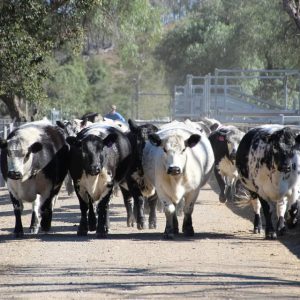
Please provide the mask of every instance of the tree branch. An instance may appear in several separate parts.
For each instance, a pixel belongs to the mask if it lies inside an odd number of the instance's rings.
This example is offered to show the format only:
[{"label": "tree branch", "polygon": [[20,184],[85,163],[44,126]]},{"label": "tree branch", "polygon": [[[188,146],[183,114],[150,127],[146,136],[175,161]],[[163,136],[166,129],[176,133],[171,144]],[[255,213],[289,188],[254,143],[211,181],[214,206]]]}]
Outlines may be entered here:
[{"label": "tree branch", "polygon": [[288,14],[294,21],[299,30],[300,30],[300,16],[299,14],[300,2],[299,0],[297,5],[295,1],[296,0],[283,0],[283,7],[284,9]]}]

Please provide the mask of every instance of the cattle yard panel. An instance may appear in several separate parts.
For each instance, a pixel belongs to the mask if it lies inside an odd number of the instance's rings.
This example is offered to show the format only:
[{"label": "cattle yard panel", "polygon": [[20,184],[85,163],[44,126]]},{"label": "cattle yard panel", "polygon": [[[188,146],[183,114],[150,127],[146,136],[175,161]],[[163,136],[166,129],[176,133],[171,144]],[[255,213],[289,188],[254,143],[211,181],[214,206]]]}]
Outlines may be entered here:
[{"label": "cattle yard panel", "polygon": [[198,120],[204,117],[212,117],[224,122],[259,123],[266,123],[266,114],[267,116],[267,122],[288,124],[292,123],[299,124],[300,118],[298,118],[300,107],[300,72],[297,70],[216,70],[214,75],[199,76],[187,75],[185,86],[175,86],[172,107],[172,119],[182,120],[186,118],[193,120]]}]

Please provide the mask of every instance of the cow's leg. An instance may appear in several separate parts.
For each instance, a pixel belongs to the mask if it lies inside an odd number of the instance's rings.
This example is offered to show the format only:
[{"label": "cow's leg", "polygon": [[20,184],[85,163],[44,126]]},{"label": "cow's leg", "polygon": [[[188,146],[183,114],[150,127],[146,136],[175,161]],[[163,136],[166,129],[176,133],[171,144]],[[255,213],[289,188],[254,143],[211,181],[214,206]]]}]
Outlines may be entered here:
[{"label": "cow's leg", "polygon": [[173,239],[174,237],[174,215],[176,218],[176,210],[174,204],[171,203],[167,204],[164,202],[165,211],[166,221],[166,225],[164,234],[164,238],[167,239]]},{"label": "cow's leg", "polygon": [[128,187],[131,192],[134,199],[134,204],[136,208],[136,213],[137,213],[136,217],[137,227],[139,229],[144,229],[145,225],[144,206],[144,198],[141,192],[137,183],[130,177],[128,178],[127,179],[127,183]]},{"label": "cow's leg", "polygon": [[178,216],[182,216],[183,212],[184,202],[185,201],[183,197],[176,206],[176,215]]},{"label": "cow's leg", "polygon": [[23,203],[19,201],[10,193],[10,197],[13,205],[15,218],[15,223],[14,234],[16,238],[19,238],[24,236],[24,234],[21,217],[23,209]]},{"label": "cow's leg", "polygon": [[265,235],[266,239],[276,239],[277,237],[277,235],[274,229],[272,222],[272,211],[270,206],[268,202],[265,200],[261,198],[259,198],[262,207],[266,222]]},{"label": "cow's leg", "polygon": [[133,199],[131,194],[128,190],[121,186],[120,185],[120,189],[123,196],[124,204],[126,209],[127,215],[127,227],[134,227],[135,221],[134,210],[133,203]]},{"label": "cow's leg", "polygon": [[277,201],[277,207],[276,205],[277,211],[277,215],[278,219],[277,226],[277,231],[278,235],[283,235],[286,230],[284,216],[286,211],[287,201],[286,202],[283,198],[281,201]]},{"label": "cow's leg", "polygon": [[254,211],[254,226],[253,233],[256,234],[261,232],[262,224],[260,213],[261,208],[261,204],[257,197],[256,199],[251,199],[251,204]]},{"label": "cow's leg", "polygon": [[40,199],[40,195],[37,195],[36,199],[35,200],[32,204],[32,213],[31,222],[30,226],[29,231],[31,234],[37,234],[39,229],[39,217]]},{"label": "cow's leg", "polygon": [[149,229],[155,229],[157,227],[157,223],[156,208],[158,200],[157,194],[156,193],[152,196],[151,196],[147,199],[149,206],[149,221],[148,219],[149,225]]},{"label": "cow's leg", "polygon": [[68,195],[71,196],[74,192],[74,187],[72,179],[69,172],[68,172],[64,180],[64,182]]},{"label": "cow's leg", "polygon": [[88,208],[88,227],[89,231],[95,231],[96,229],[97,223],[95,211],[93,201],[91,197],[87,194],[88,202],[89,203]]},{"label": "cow's leg", "polygon": [[104,198],[99,201],[97,209],[98,215],[98,224],[96,232],[97,238],[106,238],[107,236],[108,231],[109,227],[109,219],[108,221],[109,215],[108,211],[109,209],[109,204],[110,198],[112,194],[113,189],[111,188],[108,193]]},{"label": "cow's leg", "polygon": [[219,200],[221,203],[225,203],[226,202],[225,187],[225,182],[223,178],[220,174],[218,169],[215,166],[214,171],[214,173],[218,184],[220,189]]},{"label": "cow's leg", "polygon": [[42,231],[47,232],[51,229],[52,215],[53,211],[53,207],[57,197],[63,181],[62,180],[52,191],[51,189],[50,194],[47,198],[43,195],[41,195],[41,204],[40,208],[41,216],[41,223],[40,223]]},{"label": "cow's leg", "polygon": [[197,195],[200,193],[191,192],[193,193],[188,194],[185,196],[184,215],[182,230],[186,237],[187,236],[194,236],[194,230],[192,224],[192,213],[194,208],[194,204],[196,200],[195,197],[196,193]]},{"label": "cow's leg", "polygon": [[175,213],[173,216],[173,231],[175,235],[178,235],[179,233],[179,225],[176,210]]},{"label": "cow's leg", "polygon": [[289,218],[288,219],[287,224],[289,228],[293,228],[297,225],[298,219],[299,206],[299,202],[297,201],[290,205],[289,211],[288,209],[289,214]]},{"label": "cow's leg", "polygon": [[77,235],[80,236],[86,236],[88,233],[88,218],[87,213],[89,208],[88,205],[88,197],[86,193],[83,194],[83,198],[79,192],[79,187],[77,186],[75,186],[75,192],[77,195],[79,202],[80,209],[81,213],[81,217],[79,225],[77,231]]}]

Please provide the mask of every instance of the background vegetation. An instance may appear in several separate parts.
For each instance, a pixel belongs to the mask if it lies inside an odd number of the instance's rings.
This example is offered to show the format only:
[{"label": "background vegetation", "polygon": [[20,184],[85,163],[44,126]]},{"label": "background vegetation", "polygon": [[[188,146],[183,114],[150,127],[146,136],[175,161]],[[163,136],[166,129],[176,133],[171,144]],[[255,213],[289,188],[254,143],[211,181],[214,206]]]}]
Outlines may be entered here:
[{"label": "background vegetation", "polygon": [[[1,0],[0,5],[0,87],[1,113],[17,119],[40,118],[48,114],[53,107],[63,113],[62,118],[79,117],[90,110],[105,114],[111,103],[116,103],[119,111],[127,117],[146,118],[161,118],[169,116],[170,101],[174,85],[184,84],[187,74],[200,75],[214,72],[216,68],[285,69],[300,69],[300,57],[298,53],[300,43],[299,0],[285,0],[279,1],[259,0],[244,1],[240,0],[132,0],[128,1],[116,0],[49,0],[7,1]],[[260,90],[267,98],[280,99],[276,94],[276,88],[251,82],[251,91]],[[297,88],[296,83],[290,82],[289,87]]]}]

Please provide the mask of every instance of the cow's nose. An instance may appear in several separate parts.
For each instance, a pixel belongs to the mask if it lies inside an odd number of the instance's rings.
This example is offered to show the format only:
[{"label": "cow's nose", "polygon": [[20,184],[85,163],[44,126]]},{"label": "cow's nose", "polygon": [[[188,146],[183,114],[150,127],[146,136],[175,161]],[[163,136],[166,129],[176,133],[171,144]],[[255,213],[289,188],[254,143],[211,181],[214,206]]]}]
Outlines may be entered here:
[{"label": "cow's nose", "polygon": [[91,166],[89,171],[90,175],[94,176],[99,174],[100,172],[100,167],[98,166]]},{"label": "cow's nose", "polygon": [[9,178],[15,180],[23,179],[22,178],[22,173],[17,171],[9,171],[7,175],[8,177]]},{"label": "cow's nose", "polygon": [[232,151],[230,154],[229,158],[232,160],[235,160],[236,158],[236,151]]},{"label": "cow's nose", "polygon": [[168,174],[171,175],[176,175],[180,174],[180,170],[181,171],[179,167],[173,166],[171,167],[169,167],[167,171]]}]

